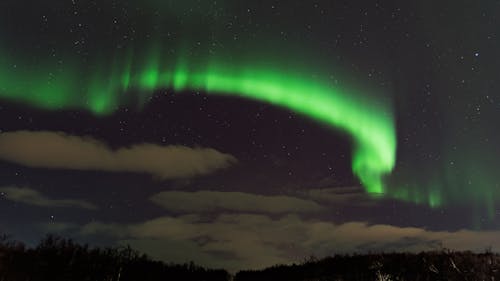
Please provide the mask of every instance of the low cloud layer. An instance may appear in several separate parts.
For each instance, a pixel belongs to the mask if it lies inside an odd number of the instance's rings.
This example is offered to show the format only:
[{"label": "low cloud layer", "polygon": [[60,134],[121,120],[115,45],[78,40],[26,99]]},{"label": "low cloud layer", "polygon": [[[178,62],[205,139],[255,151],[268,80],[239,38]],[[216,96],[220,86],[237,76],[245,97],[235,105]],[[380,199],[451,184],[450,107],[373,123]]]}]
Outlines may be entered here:
[{"label": "low cloud layer", "polygon": [[147,173],[162,179],[181,178],[187,178],[211,173],[217,170],[225,168],[236,162],[234,157],[210,148],[193,148],[182,146],[161,146],[154,144],[140,144],[114,150],[98,140],[88,137],[70,136],[63,133],[42,131],[40,132],[18,131],[0,134],[0,159],[31,167],[84,170],[92,170],[118,172],[128,172]]},{"label": "low cloud layer", "polygon": [[82,200],[68,199],[52,199],[45,196],[39,192],[33,189],[28,188],[8,187],[0,187],[0,192],[5,199],[12,201],[29,205],[37,206],[42,207],[64,207],[81,208],[85,209],[94,210],[98,208],[96,206],[88,202]]},{"label": "low cloud layer", "polygon": [[128,244],[156,259],[179,263],[193,261],[201,265],[213,268],[225,268],[233,272],[242,269],[258,269],[278,264],[287,264],[301,261],[310,256],[323,257],[340,253],[354,253],[404,251],[414,252],[439,249],[446,247],[451,249],[481,251],[490,248],[494,251],[500,251],[500,231],[474,231],[470,230],[448,231],[435,231],[417,227],[402,227],[385,224],[372,224],[362,221],[352,221],[339,224],[322,216],[327,211],[330,205],[343,205],[354,200],[360,201],[363,206],[370,206],[372,199],[362,193],[360,188],[347,187],[335,189],[315,189],[292,196],[268,196],[236,192],[224,192],[208,191],[190,192],[168,191],[153,195],[150,200],[169,211],[169,215],[164,215],[140,222],[124,223],[97,221],[82,225],[71,223],[45,224],[44,231],[68,234],[86,239],[90,237],[105,237],[121,244]]},{"label": "low cloud layer", "polygon": [[[285,215],[276,218],[260,214],[220,214],[214,217],[201,215],[163,216],[140,223],[128,224],[94,222],[78,227],[69,223],[66,230],[59,225],[58,231],[69,231],[83,236],[96,235],[109,236],[122,244],[127,244],[157,259],[169,262],[185,262],[192,261],[205,266],[217,268],[225,268],[231,271],[243,269],[257,269],[279,264],[299,262],[312,255],[322,257],[340,253],[349,253],[405,251],[417,252],[427,250],[438,250],[444,247],[459,250],[482,251],[490,247],[494,251],[500,251],[500,231],[479,231],[463,230],[450,232],[446,231],[434,231],[413,227],[402,227],[381,224],[375,225],[357,221],[339,224],[324,220],[312,219],[305,219],[297,215]],[[47,230],[53,230],[49,224]]]},{"label": "low cloud layer", "polygon": [[165,191],[154,195],[149,199],[153,202],[167,210],[176,213],[202,213],[220,211],[275,214],[292,213],[311,213],[323,211],[326,209],[314,201],[311,201],[289,196],[269,196],[238,192],[199,191],[195,192]]}]

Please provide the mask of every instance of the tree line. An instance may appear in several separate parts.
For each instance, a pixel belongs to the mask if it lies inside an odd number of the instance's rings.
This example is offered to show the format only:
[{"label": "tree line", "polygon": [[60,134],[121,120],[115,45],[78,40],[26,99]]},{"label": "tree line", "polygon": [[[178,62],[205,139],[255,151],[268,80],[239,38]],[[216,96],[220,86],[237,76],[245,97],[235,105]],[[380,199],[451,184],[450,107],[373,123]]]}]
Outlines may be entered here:
[{"label": "tree line", "polygon": [[6,236],[0,236],[0,281],[128,281],[149,280],[153,281],[178,280],[225,281],[230,280],[231,276],[226,270],[218,269],[206,269],[193,263],[181,264],[169,264],[151,259],[147,256],[139,253],[128,246],[124,247],[91,248],[87,245],[80,245],[69,239],[48,235],[36,247],[28,248],[22,243],[11,240]]},{"label": "tree line", "polygon": [[481,253],[451,251],[446,249],[436,251],[417,253],[395,253],[336,255],[322,259],[310,258],[301,263],[288,265],[277,265],[261,270],[243,270],[233,276],[223,269],[208,269],[191,263],[181,264],[166,263],[150,259],[147,255],[141,254],[127,246],[121,247],[91,248],[87,245],[81,245],[69,239],[48,235],[37,246],[28,248],[22,243],[10,239],[6,236],[0,236],[0,281],[152,281],[162,280],[227,281],[341,281],[375,280],[380,281],[404,280],[409,281],[466,280],[500,280],[500,255],[489,251]]},{"label": "tree line", "polygon": [[409,281],[413,280],[417,281],[482,280],[494,281],[500,279],[500,255],[487,251],[483,253],[463,252],[457,252],[444,249],[443,250],[417,253],[390,253],[354,255],[337,255],[319,260],[315,258],[311,258],[300,264],[274,266],[263,270],[251,270],[241,271],[236,274],[233,281],[274,281],[278,280],[297,281],[362,281],[366,280],[389,281],[401,280]]}]

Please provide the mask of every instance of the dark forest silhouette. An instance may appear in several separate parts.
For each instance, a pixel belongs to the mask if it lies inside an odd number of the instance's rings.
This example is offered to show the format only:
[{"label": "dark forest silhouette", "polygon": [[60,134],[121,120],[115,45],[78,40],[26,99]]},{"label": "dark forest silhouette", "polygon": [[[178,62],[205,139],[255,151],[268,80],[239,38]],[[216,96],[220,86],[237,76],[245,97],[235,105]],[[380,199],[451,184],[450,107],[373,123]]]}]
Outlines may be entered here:
[{"label": "dark forest silhouette", "polygon": [[440,251],[424,252],[416,254],[408,253],[367,254],[361,255],[338,255],[319,260],[312,258],[299,265],[281,265],[258,271],[241,271],[235,275],[234,281],[273,281],[277,280],[298,281],[316,281],[365,280],[388,281],[403,280],[408,281],[413,280],[417,281],[460,280],[486,280],[491,281],[500,280],[500,255],[489,252],[478,254],[470,252],[456,252],[445,249]]},{"label": "dark forest silhouette", "polygon": [[312,257],[300,264],[286,265],[278,265],[262,270],[247,270],[238,272],[235,276],[231,276],[225,269],[206,269],[193,263],[185,264],[169,264],[153,260],[129,247],[101,248],[91,248],[87,245],[81,245],[67,239],[49,235],[42,240],[36,247],[28,248],[22,243],[11,240],[6,236],[0,236],[0,281],[111,281],[154,280],[239,281],[286,281],[371,280],[384,281],[407,280],[429,281],[440,280],[500,280],[500,255],[488,251],[479,254],[470,252],[456,252],[444,249],[439,251],[423,252],[418,254],[400,253],[354,255],[337,255],[319,260]]},{"label": "dark forest silhouette", "polygon": [[49,235],[45,238],[34,248],[28,248],[20,242],[11,241],[4,235],[0,240],[0,281],[107,281],[188,280],[221,281],[229,280],[230,276],[227,271],[207,269],[193,264],[169,264],[149,259],[146,255],[142,255],[129,247],[113,248],[90,248],[86,245],[79,245],[70,240]]}]

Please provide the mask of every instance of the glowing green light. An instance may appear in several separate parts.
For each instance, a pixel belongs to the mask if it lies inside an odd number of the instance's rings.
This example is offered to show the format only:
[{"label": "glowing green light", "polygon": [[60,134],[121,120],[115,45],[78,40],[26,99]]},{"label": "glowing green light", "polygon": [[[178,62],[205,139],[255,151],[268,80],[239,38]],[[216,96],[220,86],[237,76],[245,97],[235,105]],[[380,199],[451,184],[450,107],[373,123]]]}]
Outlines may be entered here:
[{"label": "glowing green light", "polygon": [[[135,63],[132,69],[130,60],[114,64],[107,75],[103,75],[103,67],[89,79],[80,84],[73,81],[78,81],[77,69],[70,69],[62,75],[58,75],[47,84],[40,73],[14,73],[7,70],[5,65],[0,65],[0,97],[8,100],[24,102],[37,106],[50,109],[85,108],[97,114],[105,114],[113,111],[124,101],[120,97],[125,89],[135,89],[150,96],[155,88],[172,88],[177,91],[186,90],[205,91],[209,94],[216,94],[242,97],[268,103],[286,108],[342,130],[351,135],[354,142],[352,169],[369,193],[384,193],[383,175],[392,172],[395,162],[396,140],[393,117],[390,109],[360,96],[341,91],[317,79],[307,79],[284,70],[265,69],[248,66],[241,68],[214,62],[196,68],[182,60],[177,61],[174,69],[166,67],[163,70],[156,54],[149,57],[142,68]],[[30,85],[21,82],[21,76],[28,81],[39,81]]]}]

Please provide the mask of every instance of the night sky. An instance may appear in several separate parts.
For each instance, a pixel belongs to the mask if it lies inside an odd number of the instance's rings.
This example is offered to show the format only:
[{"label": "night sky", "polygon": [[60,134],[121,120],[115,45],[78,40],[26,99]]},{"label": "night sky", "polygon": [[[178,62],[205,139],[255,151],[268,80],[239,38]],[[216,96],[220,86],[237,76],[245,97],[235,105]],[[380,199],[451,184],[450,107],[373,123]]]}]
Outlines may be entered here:
[{"label": "night sky", "polygon": [[22,1],[4,0],[0,2],[0,231],[33,246],[47,233],[54,233],[96,246],[130,245],[156,259],[179,263],[191,261],[201,265],[232,270],[261,268],[279,263],[301,262],[305,257],[369,251],[415,251],[445,248],[481,251],[488,248],[500,252],[500,178],[499,174],[500,62],[500,1],[297,1],[109,0],[68,0]]}]

